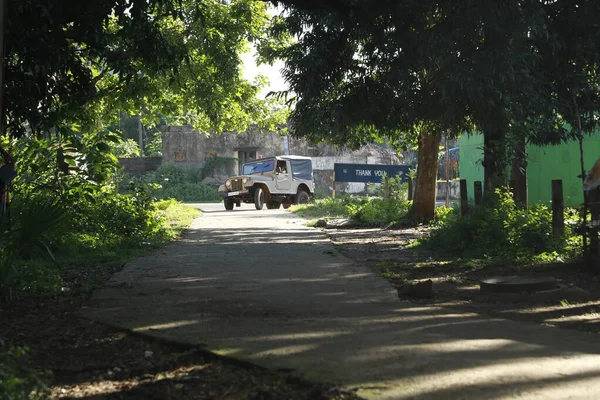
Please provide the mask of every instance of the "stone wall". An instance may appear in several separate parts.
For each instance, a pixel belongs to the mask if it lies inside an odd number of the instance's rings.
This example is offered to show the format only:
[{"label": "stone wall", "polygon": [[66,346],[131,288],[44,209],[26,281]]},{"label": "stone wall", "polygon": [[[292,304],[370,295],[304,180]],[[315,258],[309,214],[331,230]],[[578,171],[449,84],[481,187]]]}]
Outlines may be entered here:
[{"label": "stone wall", "polygon": [[[208,157],[225,157],[235,159],[228,171],[219,171],[212,175],[217,180],[239,173],[239,166],[249,158],[267,157],[284,154],[284,136],[272,131],[262,132],[255,127],[241,133],[233,132],[227,132],[209,135],[193,130],[191,126],[170,126],[163,131],[163,162],[181,166],[202,166]],[[356,151],[343,148],[339,148],[327,143],[312,145],[307,140],[294,138],[288,135],[290,154],[312,157],[315,176],[315,182],[317,187],[331,192],[334,163],[376,164],[397,165],[401,162],[393,150],[374,145],[368,145]],[[338,183],[335,189],[341,192],[357,193],[365,191],[365,183]]]},{"label": "stone wall", "polygon": [[[193,130],[191,126],[172,126],[166,128],[163,134],[163,162],[178,165],[199,166],[203,165],[207,157],[213,156],[234,158],[242,162],[246,159],[272,156],[284,154],[284,136],[272,131],[262,132],[255,127],[251,127],[248,131],[239,133],[235,132],[225,132],[221,134],[214,134],[210,135]],[[290,153],[297,155],[311,155],[310,147],[307,141],[288,137]],[[237,161],[232,167],[230,173],[237,173],[239,166]]]},{"label": "stone wall", "polygon": [[162,157],[137,157],[133,158],[119,158],[119,166],[124,168],[124,171],[131,174],[142,174],[149,171],[154,171],[161,165],[162,161]]}]

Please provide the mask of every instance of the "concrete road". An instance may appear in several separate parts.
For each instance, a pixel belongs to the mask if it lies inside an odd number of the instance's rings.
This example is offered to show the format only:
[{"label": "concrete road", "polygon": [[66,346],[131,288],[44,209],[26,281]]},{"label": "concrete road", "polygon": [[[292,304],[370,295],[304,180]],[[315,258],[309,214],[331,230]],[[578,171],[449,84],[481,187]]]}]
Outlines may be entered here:
[{"label": "concrete road", "polygon": [[347,388],[357,388],[364,397],[387,399],[513,399],[600,399],[600,338],[596,335],[486,317],[457,310],[401,303],[392,287],[386,281],[362,266],[354,264],[340,255],[322,232],[305,226],[305,221],[282,209],[257,211],[248,205],[226,212],[221,205],[202,204],[203,215],[195,221],[189,234],[152,255],[131,262],[111,279],[105,288],[98,290],[82,313],[88,317],[137,331],[178,341],[201,344],[212,351],[269,367],[292,371],[306,378],[337,383]]}]

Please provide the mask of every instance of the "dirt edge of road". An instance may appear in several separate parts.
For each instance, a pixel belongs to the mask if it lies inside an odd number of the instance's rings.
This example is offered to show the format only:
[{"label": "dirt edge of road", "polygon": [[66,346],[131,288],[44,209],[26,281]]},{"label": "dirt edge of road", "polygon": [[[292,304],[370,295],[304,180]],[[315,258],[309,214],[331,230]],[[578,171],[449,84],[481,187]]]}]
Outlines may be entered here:
[{"label": "dirt edge of road", "polygon": [[[428,230],[422,227],[402,229],[368,228],[336,229],[322,229],[330,238],[338,252],[355,262],[369,267],[386,278],[402,292],[402,287],[407,283],[423,281],[431,279],[435,296],[429,299],[418,296],[400,295],[398,301],[449,307],[457,307],[463,310],[497,317],[595,333],[600,333],[600,276],[581,265],[558,263],[525,268],[503,265],[486,268],[471,268],[450,263],[445,258],[430,252],[417,252],[410,245]],[[521,293],[484,293],[479,290],[480,280],[495,276],[508,276],[555,277],[560,283],[561,290],[533,294]]]}]

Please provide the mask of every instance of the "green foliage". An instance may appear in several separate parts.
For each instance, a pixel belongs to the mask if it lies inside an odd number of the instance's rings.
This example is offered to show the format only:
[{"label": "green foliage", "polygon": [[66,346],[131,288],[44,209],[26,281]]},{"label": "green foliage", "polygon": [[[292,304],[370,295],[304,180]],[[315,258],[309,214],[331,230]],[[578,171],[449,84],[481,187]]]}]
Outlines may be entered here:
[{"label": "green foliage", "polygon": [[350,205],[357,201],[357,200],[349,198],[326,198],[322,199],[318,199],[313,202],[307,204],[292,206],[291,211],[304,217],[323,218],[350,218],[351,214]]},{"label": "green foliage", "polygon": [[334,198],[318,199],[311,203],[292,207],[292,211],[304,217],[317,218],[348,218],[362,225],[368,226],[375,225],[388,225],[396,222],[405,217],[410,207],[411,202],[393,199],[388,201],[384,199],[375,197],[363,197],[359,198],[347,197],[332,199]]},{"label": "green foliage", "polygon": [[71,244],[80,242],[76,237],[83,232],[91,248],[118,244],[126,246],[139,246],[141,242],[152,242],[158,236],[162,235],[162,227],[161,222],[157,215],[149,191],[142,187],[136,187],[133,194],[116,194],[112,192],[100,192],[94,195],[93,202],[80,202],[72,205],[71,222],[73,229],[60,239],[60,244],[65,247]]},{"label": "green foliage", "polygon": [[399,221],[406,216],[410,208],[411,202],[394,200],[387,201],[379,198],[373,198],[363,204],[358,205],[354,208],[352,208],[352,218],[362,224],[367,225],[387,225],[395,223]]},{"label": "green foliage", "polygon": [[67,227],[66,209],[56,198],[42,195],[23,198],[17,197],[12,204],[10,224],[6,215],[2,221],[2,234],[0,234],[0,297],[12,298],[15,292],[21,290],[23,279],[26,275],[25,281],[34,282],[40,277],[49,278],[55,280],[55,275],[50,271],[40,271],[31,260],[38,258],[53,260],[54,256],[52,251],[53,243]]},{"label": "green foliage", "polygon": [[92,201],[82,200],[65,209],[55,205],[56,211],[33,202],[24,202],[16,198],[13,216],[13,226],[0,245],[0,299],[12,299],[30,294],[39,295],[55,294],[63,290],[69,290],[70,283],[63,278],[64,268],[86,269],[98,263],[114,263],[119,265],[153,247],[167,242],[189,226],[193,218],[199,214],[198,210],[185,206],[174,200],[154,202],[146,190],[138,188],[134,194],[117,194],[112,191],[102,191],[94,195]]},{"label": "green foliage", "polygon": [[173,198],[185,202],[215,202],[223,200],[219,195],[216,187],[203,184],[182,183],[173,185],[165,183],[152,194],[158,199],[168,199]]},{"label": "green foliage", "polygon": [[128,138],[117,144],[112,147],[112,153],[117,157],[123,157],[127,158],[132,157],[140,157],[140,149],[138,143],[134,140]]},{"label": "green foliage", "polygon": [[384,174],[381,185],[377,186],[374,191],[375,195],[388,199],[391,201],[403,202],[407,201],[408,197],[408,183],[403,183],[401,177],[399,176],[387,178],[387,174]]},{"label": "green foliage", "polygon": [[163,222],[163,226],[166,228],[169,239],[176,236],[189,227],[192,222],[200,213],[198,209],[187,206],[173,199],[161,200],[154,203],[160,217]]},{"label": "green foliage", "polygon": [[15,347],[5,350],[0,344],[0,399],[13,400],[40,400],[49,398],[49,392],[46,377],[38,372],[33,370],[25,365],[24,358],[28,350],[26,347]]},{"label": "green foliage", "polygon": [[153,157],[158,156],[162,156],[162,134],[159,132],[154,135],[153,139],[148,142],[144,149],[145,153],[146,156]]},{"label": "green foliage", "polygon": [[[336,3],[280,0],[284,8],[272,29],[275,35],[288,35],[297,39],[278,46],[267,46],[262,50],[265,57],[285,59],[284,75],[294,96],[294,108],[290,118],[295,134],[317,141],[328,140],[356,147],[385,138],[398,149],[415,142],[417,135],[443,132],[452,135],[477,129],[485,135],[485,191],[490,193],[505,181],[503,174],[511,160],[509,142],[519,143],[523,137],[528,141],[546,145],[581,137],[581,132],[592,132],[600,123],[597,113],[600,96],[600,28],[594,16],[600,14],[600,3],[590,1],[580,4],[569,2],[494,2],[476,3],[460,0],[445,2],[425,0],[418,2],[400,2],[368,0]],[[564,129],[566,122],[575,129]]]},{"label": "green foliage", "polygon": [[42,139],[37,139],[33,136],[11,141],[9,149],[16,161],[17,178],[13,181],[13,185],[15,193],[26,196],[30,194],[38,195],[42,192],[59,198],[65,202],[79,199],[83,196],[89,196],[100,189],[103,185],[108,183],[118,164],[118,160],[111,152],[112,146],[121,143],[121,138],[118,134],[108,131],[83,134],[72,129],[62,131],[60,136],[53,136]]},{"label": "green foliage", "polygon": [[476,258],[495,257],[514,260],[556,261],[576,256],[579,246],[568,225],[563,237],[557,238],[552,235],[552,212],[546,205],[536,204],[528,210],[524,210],[515,204],[508,189],[503,188],[496,191],[496,198],[493,203],[471,208],[467,216],[461,217],[458,209],[450,210],[440,208],[431,235],[421,242],[437,251]]},{"label": "green foliage", "polygon": [[[133,184],[129,193],[119,195],[112,184],[117,159],[110,153],[112,145],[120,142],[120,136],[109,131],[83,134],[67,130],[62,135],[41,139],[25,136],[11,142],[5,141],[2,145],[9,146],[16,161],[17,176],[13,182],[10,211],[10,227],[7,219],[0,219],[0,299],[9,299],[29,293],[40,294],[55,293],[65,285],[61,280],[61,267],[74,262],[84,264],[125,258],[150,246],[164,242],[172,236],[171,224],[165,221],[164,210],[158,210],[154,205],[152,186]],[[170,176],[176,178],[179,171],[172,170]]]},{"label": "green foliage", "polygon": [[438,221],[443,221],[447,220],[450,216],[450,212],[451,213],[455,212],[455,209],[451,207],[441,206],[437,206],[435,212],[435,220]]},{"label": "green foliage", "polygon": [[207,157],[204,164],[199,171],[199,175],[200,181],[207,177],[213,176],[216,173],[224,174],[229,176],[229,171],[233,168],[234,164],[237,160],[236,158],[224,157]]},{"label": "green foliage", "polygon": [[83,133],[94,129],[99,121],[111,123],[119,109],[128,115],[138,114],[143,108],[146,126],[163,114],[172,121],[193,124],[204,129],[241,129],[261,115],[265,107],[255,96],[261,88],[244,80],[241,69],[241,55],[252,41],[263,40],[267,22],[266,3],[249,0],[236,0],[224,2],[217,0],[157,0],[143,1],[121,0],[96,0],[93,7],[76,0],[33,0],[24,2],[9,2],[5,42],[8,68],[6,90],[7,131],[14,137],[22,136],[29,128],[38,136],[76,124]]},{"label": "green foliage", "polygon": [[173,198],[180,201],[193,202],[221,201],[216,187],[201,183],[205,178],[217,173],[228,175],[227,173],[233,164],[234,159],[222,157],[209,157],[202,168],[187,167],[179,167],[172,164],[163,164],[155,171],[149,172],[144,175],[121,179],[121,184],[120,191],[130,193],[137,187],[143,186],[147,187],[151,196],[157,199],[166,199]]}]

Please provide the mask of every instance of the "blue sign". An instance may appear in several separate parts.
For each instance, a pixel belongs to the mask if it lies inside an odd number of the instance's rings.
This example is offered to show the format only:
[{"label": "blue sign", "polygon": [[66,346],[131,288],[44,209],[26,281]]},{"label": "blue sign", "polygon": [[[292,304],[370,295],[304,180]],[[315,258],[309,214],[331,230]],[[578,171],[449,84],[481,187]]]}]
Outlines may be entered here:
[{"label": "blue sign", "polygon": [[407,182],[409,178],[408,174],[409,174],[410,167],[406,165],[387,165],[365,164],[346,164],[334,163],[335,179],[336,182],[364,182],[381,183],[384,175],[391,177],[401,176],[403,182]]}]

